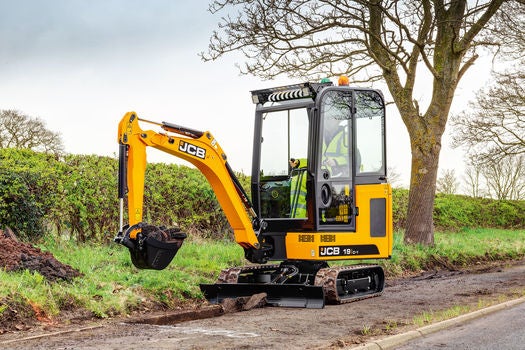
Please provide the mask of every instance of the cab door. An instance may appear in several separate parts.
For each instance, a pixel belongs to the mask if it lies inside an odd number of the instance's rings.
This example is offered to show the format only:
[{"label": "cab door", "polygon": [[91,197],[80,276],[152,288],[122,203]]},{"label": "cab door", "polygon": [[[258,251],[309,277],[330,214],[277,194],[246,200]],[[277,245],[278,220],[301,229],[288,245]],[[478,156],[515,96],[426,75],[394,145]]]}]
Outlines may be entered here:
[{"label": "cab door", "polygon": [[353,114],[353,90],[337,88],[324,90],[318,101],[317,109],[319,126],[318,133],[316,181],[316,225],[319,231],[355,231],[355,218],[356,214],[355,203],[355,196],[353,188],[354,182],[354,165]]}]

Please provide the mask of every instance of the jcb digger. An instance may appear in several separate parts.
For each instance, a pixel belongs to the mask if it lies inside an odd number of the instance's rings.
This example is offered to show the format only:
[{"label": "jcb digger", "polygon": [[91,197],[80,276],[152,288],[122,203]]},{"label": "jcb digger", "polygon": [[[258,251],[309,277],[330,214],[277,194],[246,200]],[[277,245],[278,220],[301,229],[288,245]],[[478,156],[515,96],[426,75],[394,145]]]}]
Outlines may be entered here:
[{"label": "jcb digger", "polygon": [[[233,231],[235,240],[244,250],[245,257],[251,264],[221,271],[216,284],[201,284],[201,290],[211,303],[220,303],[223,299],[266,293],[266,303],[276,306],[322,308],[327,303],[344,303],[379,295],[383,292],[385,276],[381,266],[365,264],[328,266],[328,261],[390,258],[392,251],[392,221],[391,186],[387,183],[386,170],[385,102],[380,91],[334,84],[328,80],[317,83],[304,83],[252,91],[255,113],[251,183],[251,200],[232,171],[225,153],[210,131],[199,131],[168,122],[154,122],[141,118],[134,112],[127,112],[120,122],[118,131],[119,165],[120,230],[114,240],[129,248],[133,264],[139,268],[162,270],[171,262],[187,235],[176,228],[168,228],[143,222],[143,197],[147,147],[152,147],[188,161],[201,171],[209,182]],[[163,131],[142,130],[139,122],[160,127]],[[129,223],[124,226],[124,209],[126,202]]]}]

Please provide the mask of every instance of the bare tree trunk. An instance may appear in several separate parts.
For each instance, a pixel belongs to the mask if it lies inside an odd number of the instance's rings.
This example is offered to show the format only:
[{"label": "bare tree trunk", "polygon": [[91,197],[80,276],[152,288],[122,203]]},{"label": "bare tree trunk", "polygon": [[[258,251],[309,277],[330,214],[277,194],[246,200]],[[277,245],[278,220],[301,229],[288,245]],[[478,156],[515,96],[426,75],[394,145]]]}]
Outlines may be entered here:
[{"label": "bare tree trunk", "polygon": [[[405,243],[410,244],[419,243],[425,245],[434,245],[433,213],[441,143],[453,95],[454,89],[448,91],[444,89],[435,93],[425,115],[414,114],[408,109],[402,110],[401,114],[410,134],[412,158],[409,199],[407,213],[407,222],[404,239]],[[454,84],[448,84],[449,88]]]},{"label": "bare tree trunk", "polygon": [[409,199],[407,215],[412,220],[407,220],[407,224],[404,238],[405,242],[410,244],[417,243],[428,245],[434,245],[434,231],[433,218],[434,200],[438,168],[439,152],[441,147],[439,142],[429,150],[424,152],[418,145],[412,147],[412,166]]}]

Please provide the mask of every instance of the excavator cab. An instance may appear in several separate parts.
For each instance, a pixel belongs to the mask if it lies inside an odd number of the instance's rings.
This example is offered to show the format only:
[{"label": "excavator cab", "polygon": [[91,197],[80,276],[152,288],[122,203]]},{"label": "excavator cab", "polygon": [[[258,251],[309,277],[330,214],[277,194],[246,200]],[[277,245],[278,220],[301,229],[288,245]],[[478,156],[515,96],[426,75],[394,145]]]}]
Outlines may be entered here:
[{"label": "excavator cab", "polygon": [[330,83],[318,84],[307,83],[270,89],[252,91],[252,97],[256,105],[251,192],[255,210],[267,226],[262,235],[267,248],[266,252],[268,260],[331,260],[375,258],[388,258],[391,254],[391,191],[386,179],[386,158],[385,111],[383,97],[378,90],[352,88],[347,86],[334,86]]},{"label": "excavator cab", "polygon": [[[384,285],[384,270],[376,265],[328,265],[330,261],[390,258],[392,251],[392,221],[391,188],[386,179],[385,105],[382,94],[376,90],[334,85],[327,83],[305,83],[252,91],[252,100],[256,104],[251,182],[251,200],[235,176],[220,145],[209,131],[199,131],[167,122],[158,123],[139,118],[135,112],[127,112],[119,124],[119,167],[120,229],[114,241],[127,246],[135,267],[161,270],[171,262],[186,237],[179,229],[153,225],[143,222],[144,175],[146,167],[146,147],[153,147],[189,162],[202,172],[212,187],[233,231],[235,241],[243,248],[246,259],[253,264],[226,269],[220,272],[217,283],[200,285],[202,292],[211,303],[219,303],[225,299],[265,293],[267,304],[279,306],[321,308],[327,303],[344,303],[380,295]],[[161,127],[163,132],[142,129],[139,121]],[[124,225],[124,207],[127,202],[129,224]]]}]

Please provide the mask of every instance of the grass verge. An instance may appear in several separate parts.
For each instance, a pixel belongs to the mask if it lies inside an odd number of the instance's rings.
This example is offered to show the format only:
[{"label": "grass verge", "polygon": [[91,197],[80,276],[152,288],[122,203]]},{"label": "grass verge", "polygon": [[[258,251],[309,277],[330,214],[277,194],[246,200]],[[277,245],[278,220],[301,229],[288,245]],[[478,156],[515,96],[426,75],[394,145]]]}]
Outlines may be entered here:
[{"label": "grass verge", "polygon": [[0,269],[0,308],[3,304],[2,300],[18,303],[30,304],[34,310],[38,310],[49,316],[55,316],[62,310],[81,308],[90,311],[95,317],[106,317],[127,314],[134,310],[163,307],[174,307],[202,297],[199,287],[200,283],[215,281],[218,271],[229,266],[243,264],[241,247],[229,242],[189,242],[184,244],[181,252],[165,270],[138,270],[132,264],[127,249],[116,244],[107,245],[93,244],[77,244],[66,241],[57,241],[47,236],[45,240],[39,247],[43,250],[49,251],[60,261],[70,265],[81,272],[84,276],[76,278],[71,282],[62,281],[56,282],[49,282],[40,274],[27,271],[21,272],[6,272]]},{"label": "grass verge", "polygon": [[376,261],[383,266],[388,276],[400,276],[439,268],[452,269],[464,268],[484,263],[522,259],[525,255],[525,230],[479,229],[467,229],[453,233],[441,232],[435,232],[435,246],[407,245],[403,244],[403,233],[394,234],[393,254],[391,260]]},{"label": "grass verge", "polygon": [[525,296],[525,291],[521,291],[517,290],[513,296],[499,295],[496,299],[492,298],[479,298],[477,305],[456,305],[444,310],[434,311],[432,310],[423,312],[413,317],[413,324],[419,327],[421,327],[438,322],[443,321],[485,308],[506,302],[515,298],[519,298]]},{"label": "grass verge", "polygon": [[[185,243],[169,267],[162,271],[136,269],[132,264],[126,249],[119,245],[78,244],[46,237],[39,247],[50,252],[61,262],[68,264],[83,273],[83,277],[76,278],[71,282],[49,282],[39,274],[26,271],[13,273],[0,270],[0,316],[6,308],[3,300],[30,305],[32,309],[47,316],[55,316],[64,310],[81,308],[98,317],[109,317],[160,306],[173,307],[202,298],[198,284],[214,282],[220,269],[245,264],[242,248],[234,243],[223,241],[189,241]],[[452,233],[435,233],[436,244],[432,247],[413,245],[404,245],[402,234],[396,234],[392,259],[377,262],[384,267],[388,276],[399,276],[436,268],[462,268],[487,262],[521,259],[525,256],[525,230],[515,231],[483,229],[478,229]],[[422,319],[436,316],[422,315]]]}]

